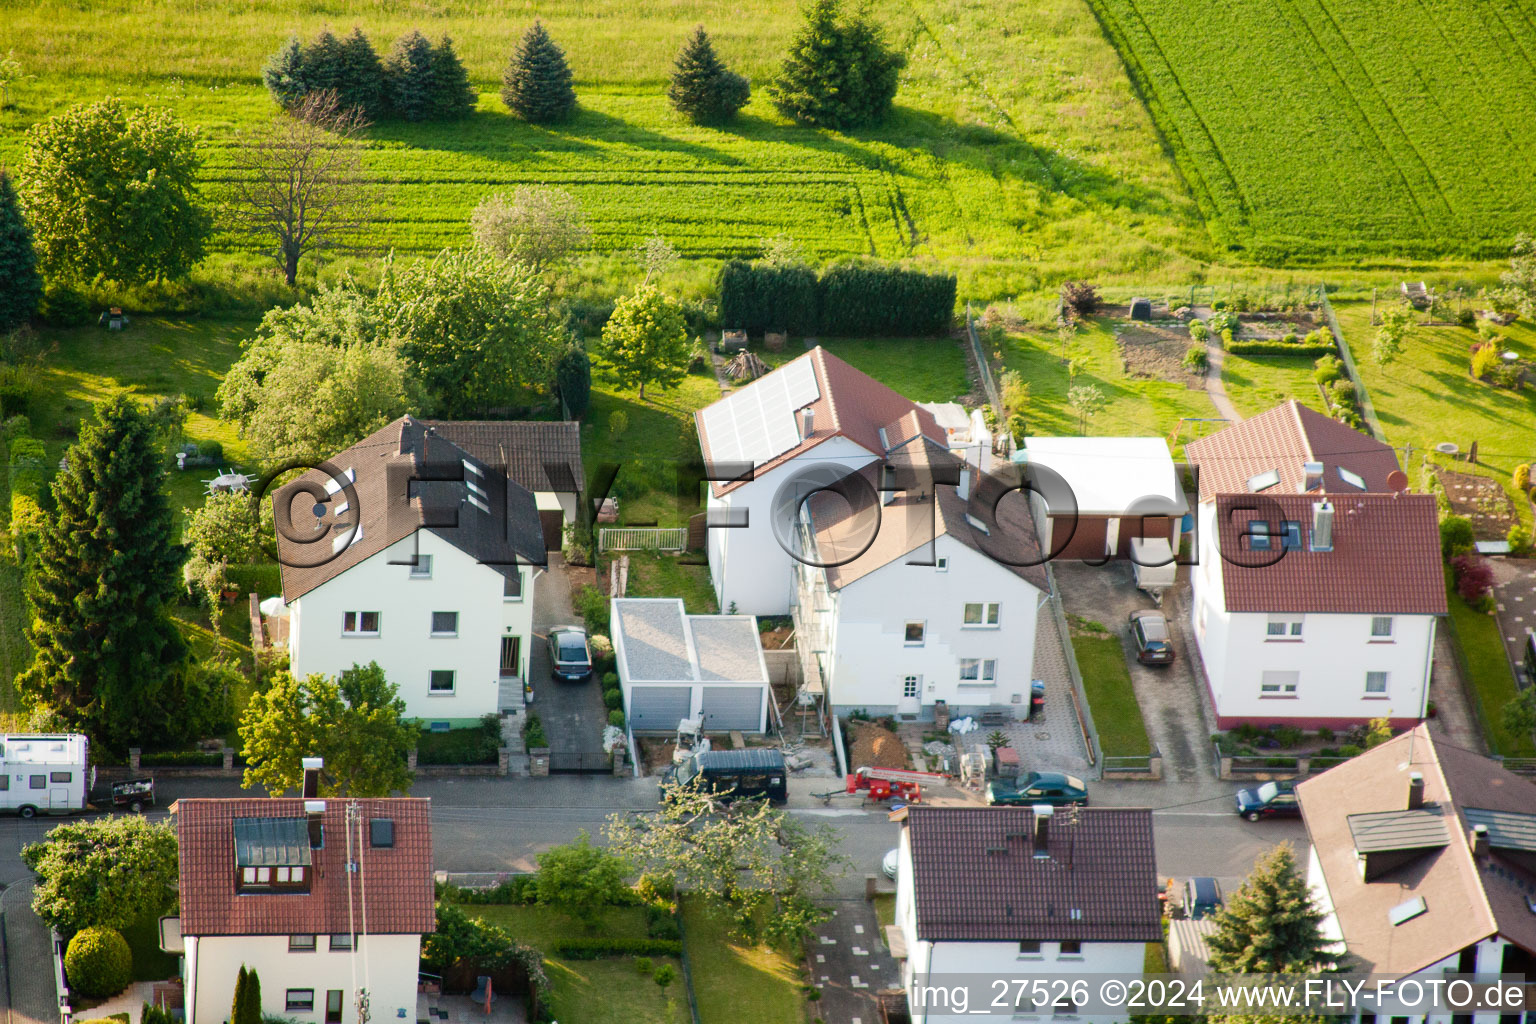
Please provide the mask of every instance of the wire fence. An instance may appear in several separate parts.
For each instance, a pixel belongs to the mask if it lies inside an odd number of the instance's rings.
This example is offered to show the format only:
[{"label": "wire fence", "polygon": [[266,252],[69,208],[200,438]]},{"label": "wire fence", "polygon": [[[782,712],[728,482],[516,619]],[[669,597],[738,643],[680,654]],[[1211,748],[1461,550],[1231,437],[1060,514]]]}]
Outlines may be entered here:
[{"label": "wire fence", "polygon": [[967,334],[980,379],[998,423],[1002,424],[1006,421],[1006,417],[1000,391],[992,373],[991,368],[977,332],[970,302],[966,303],[966,326]]},{"label": "wire fence", "polygon": [[1356,396],[1365,420],[1375,438],[1385,442],[1385,436],[1368,393],[1358,372],[1354,358],[1327,295],[1326,286],[1318,285],[1319,303],[1334,338],[1348,376],[1354,385]]}]

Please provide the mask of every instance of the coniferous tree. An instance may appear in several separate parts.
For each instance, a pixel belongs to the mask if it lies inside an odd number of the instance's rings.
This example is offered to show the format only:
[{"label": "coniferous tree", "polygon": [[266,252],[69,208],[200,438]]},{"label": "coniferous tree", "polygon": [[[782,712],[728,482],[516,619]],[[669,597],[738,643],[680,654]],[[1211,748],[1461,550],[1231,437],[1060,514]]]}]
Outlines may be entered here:
[{"label": "coniferous tree", "polygon": [[259,977],[255,969],[249,969],[242,965],[237,977],[229,1024],[261,1024],[263,1017],[261,1002]]},{"label": "coniferous tree", "polygon": [[0,166],[0,332],[22,325],[35,313],[42,290],[42,280],[38,271],[32,233],[20,207],[19,200],[7,171]]},{"label": "coniferous tree", "polygon": [[551,123],[569,118],[576,105],[576,98],[572,85],[572,74],[561,49],[553,40],[540,22],[536,21],[525,34],[511,58],[503,76],[502,100],[514,114],[532,123]]},{"label": "coniferous tree", "polygon": [[231,1012],[228,1019],[233,1024],[237,1024],[240,1020],[244,1004],[248,997],[248,975],[247,968],[242,964],[238,971],[234,989]]},{"label": "coniferous tree", "polygon": [[286,109],[290,109],[300,102],[308,90],[304,72],[303,48],[297,36],[293,36],[267,61],[262,72],[265,85],[276,102]]},{"label": "coniferous tree", "polygon": [[148,417],[124,396],[98,407],[98,422],[85,428],[66,454],[67,464],[52,483],[55,512],[42,532],[27,588],[35,615],[27,631],[35,652],[33,664],[17,678],[19,690],[33,703],[51,708],[68,727],[81,729],[111,748],[163,734],[171,725],[145,709],[174,707],[187,651],[167,609],[181,588],[180,552],[164,487],[163,457]]},{"label": "coniferous tree", "polygon": [[337,86],[339,100],[343,108],[356,108],[368,119],[376,119],[383,111],[384,71],[382,62],[368,39],[359,28],[355,27],[351,34],[340,43],[341,68],[340,79]]},{"label": "coniferous tree", "polygon": [[877,122],[889,112],[906,56],[887,47],[879,28],[861,11],[845,18],[837,0],[813,0],[805,10],[805,23],[792,41],[778,77],[767,89],[779,112],[800,123],[841,130]]},{"label": "coniferous tree", "polygon": [[454,50],[451,39],[445,34],[432,51],[433,87],[432,118],[440,120],[460,119],[473,111],[477,101],[477,94],[470,82],[467,72]]},{"label": "coniferous tree", "polygon": [[395,116],[411,121],[421,121],[432,118],[437,91],[436,86],[433,48],[427,38],[418,31],[413,30],[395,42],[385,63],[386,82],[390,109]]},{"label": "coniferous tree", "polygon": [[699,25],[677,56],[667,95],[674,108],[696,123],[717,123],[732,118],[750,99],[750,86],[746,78],[727,69],[719,60],[704,27]]},{"label": "coniferous tree", "polygon": [[327,27],[309,44],[305,46],[303,54],[304,77],[307,91],[335,90],[340,94],[344,84],[347,55],[342,43]]},{"label": "coniferous tree", "polygon": [[1221,972],[1241,974],[1309,973],[1337,963],[1341,957],[1320,934],[1325,915],[1316,903],[1288,845],[1281,845],[1257,863],[1239,891],[1229,897],[1225,908],[1215,916],[1216,931],[1207,939],[1212,969]]}]

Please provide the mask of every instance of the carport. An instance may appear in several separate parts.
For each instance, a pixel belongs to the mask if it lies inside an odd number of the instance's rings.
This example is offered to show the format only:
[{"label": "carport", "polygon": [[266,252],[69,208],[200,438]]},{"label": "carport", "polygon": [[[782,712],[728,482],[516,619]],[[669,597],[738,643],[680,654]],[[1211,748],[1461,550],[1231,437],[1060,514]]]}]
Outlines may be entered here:
[{"label": "carport", "polygon": [[1129,557],[1133,538],[1162,538],[1178,551],[1181,519],[1189,509],[1167,444],[1161,437],[1028,437],[1013,461],[1039,470],[1028,478],[1035,488],[1029,495],[1043,550],[1058,558],[1097,561]]},{"label": "carport", "polygon": [[735,615],[688,615],[680,599],[621,598],[611,601],[612,637],[629,728],[636,734],[673,734],[682,718],[701,718],[706,732],[760,733],[766,730],[771,692],[755,616]]}]

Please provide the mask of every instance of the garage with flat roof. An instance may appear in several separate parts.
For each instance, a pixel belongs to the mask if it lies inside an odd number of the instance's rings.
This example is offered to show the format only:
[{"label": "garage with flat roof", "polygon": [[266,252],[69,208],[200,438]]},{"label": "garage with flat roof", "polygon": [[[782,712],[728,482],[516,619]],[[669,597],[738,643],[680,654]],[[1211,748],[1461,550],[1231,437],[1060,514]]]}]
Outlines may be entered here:
[{"label": "garage with flat roof", "polygon": [[618,598],[611,601],[612,636],[627,720],[634,734],[674,734],[682,718],[701,718],[705,732],[765,732],[771,691],[755,615],[688,615],[680,598]]}]

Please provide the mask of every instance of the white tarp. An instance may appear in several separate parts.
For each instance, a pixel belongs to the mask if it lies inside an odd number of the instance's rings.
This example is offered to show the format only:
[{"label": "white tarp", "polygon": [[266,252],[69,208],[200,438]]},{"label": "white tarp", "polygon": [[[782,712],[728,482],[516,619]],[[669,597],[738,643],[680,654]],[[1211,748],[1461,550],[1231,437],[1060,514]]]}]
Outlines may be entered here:
[{"label": "white tarp", "polygon": [[1177,567],[1173,559],[1173,552],[1169,541],[1162,537],[1132,538],[1130,543],[1132,560],[1137,587],[1146,590],[1158,590],[1173,586]]}]

